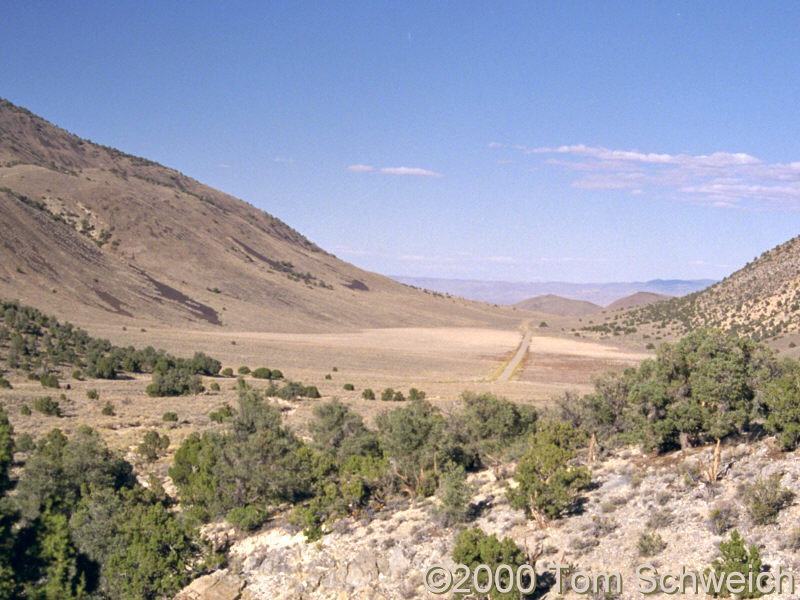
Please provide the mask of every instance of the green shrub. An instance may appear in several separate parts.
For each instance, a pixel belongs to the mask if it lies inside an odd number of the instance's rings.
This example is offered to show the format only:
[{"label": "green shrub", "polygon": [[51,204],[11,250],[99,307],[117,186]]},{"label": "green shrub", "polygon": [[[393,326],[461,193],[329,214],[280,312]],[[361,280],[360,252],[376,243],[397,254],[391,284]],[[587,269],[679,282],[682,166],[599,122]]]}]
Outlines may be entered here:
[{"label": "green shrub", "polygon": [[343,389],[347,391],[354,391],[355,388],[353,384],[351,383],[346,383],[343,385]]},{"label": "green shrub", "polygon": [[413,387],[409,390],[408,399],[412,401],[415,400],[420,400],[425,399],[426,395],[424,391],[419,390]]},{"label": "green shrub", "polygon": [[710,512],[709,519],[709,526],[712,532],[717,535],[721,535],[733,527],[735,523],[737,516],[736,510],[730,505],[726,504],[722,504],[713,508]]},{"label": "green shrub", "polygon": [[753,580],[762,570],[762,560],[757,547],[753,544],[747,550],[745,542],[737,530],[733,530],[729,541],[720,543],[719,549],[721,556],[713,561],[712,566],[715,573],[723,578],[723,589],[727,588],[725,584],[729,576],[735,573],[742,576],[746,586],[744,592],[736,595],[740,598],[757,598],[762,596],[755,585],[751,588],[748,583],[750,573],[754,575]]},{"label": "green shrub", "polygon": [[277,369],[273,369],[270,378],[273,379],[282,379],[285,377],[284,376],[281,370]]},{"label": "green shrub", "polygon": [[165,422],[177,422],[178,420],[178,416],[176,412],[174,412],[168,411],[170,412],[165,412],[162,416],[162,420]]},{"label": "green shrub", "polygon": [[216,411],[209,413],[209,419],[217,423],[221,423],[232,418],[235,414],[234,409],[226,402],[223,406],[219,407]]},{"label": "green shrub", "polygon": [[326,380],[332,380],[332,375],[329,373],[324,376],[325,381]]},{"label": "green shrub", "polygon": [[375,400],[375,395],[374,391],[370,388],[365,388],[362,392],[362,398],[366,400]]},{"label": "green shrub", "polygon": [[572,506],[580,491],[585,489],[591,484],[591,475],[586,467],[569,465],[570,461],[576,456],[576,448],[586,440],[579,430],[563,422],[551,422],[541,425],[531,439],[530,448],[520,461],[513,477],[519,483],[518,487],[509,489],[507,493],[511,505],[515,508],[521,509],[541,523],[548,519],[557,518]]},{"label": "green shrub", "polygon": [[34,399],[33,405],[35,410],[49,416],[55,416],[60,417],[61,415],[60,407],[58,401],[54,400],[49,396],[39,397]]},{"label": "green shrub", "polygon": [[200,376],[193,374],[186,369],[177,368],[173,368],[164,373],[154,373],[151,384],[147,386],[146,391],[149,396],[159,397],[187,395],[201,393],[204,389]]},{"label": "green shrub", "polygon": [[657,554],[663,551],[666,546],[666,544],[658,533],[650,530],[641,531],[637,541],[637,549],[640,556],[645,557],[649,557]]},{"label": "green shrub", "polygon": [[232,368],[228,367],[224,369],[223,369],[221,373],[224,377],[233,377],[234,373]]},{"label": "green shrub", "polygon": [[5,377],[1,376],[0,377],[0,389],[13,389],[12,384]]},{"label": "green shrub", "polygon": [[23,433],[16,437],[15,444],[15,450],[20,452],[27,453],[32,452],[36,447],[35,443],[29,433]]},{"label": "green shrub", "polygon": [[[466,565],[471,571],[477,575],[477,582],[481,589],[488,587],[489,576],[484,569],[477,570],[478,565],[484,564],[489,566],[494,575],[499,565],[507,565],[512,568],[510,574],[504,569],[499,570],[500,578],[489,592],[488,597],[493,600],[519,600],[521,595],[517,582],[513,580],[514,575],[518,572],[518,568],[527,562],[525,554],[511,538],[505,538],[501,541],[494,535],[488,536],[478,527],[471,529],[464,529],[459,534],[452,555],[454,563]],[[530,580],[521,577],[522,589],[530,588]],[[466,588],[472,586],[474,582],[471,577],[465,584]],[[505,593],[499,592],[498,587],[510,590]],[[474,597],[484,597],[481,593]]]},{"label": "green shrub", "polygon": [[48,388],[60,388],[59,380],[57,375],[53,373],[43,374],[40,378],[40,382],[43,387]]},{"label": "green shrub", "polygon": [[271,369],[264,367],[259,367],[252,371],[251,375],[255,378],[262,379],[270,379],[272,373]]},{"label": "green shrub", "polygon": [[77,380],[81,380],[83,376],[83,372],[79,369],[77,369],[72,372],[72,378]]},{"label": "green shrub", "polygon": [[764,392],[764,402],[767,412],[765,427],[768,431],[778,434],[778,445],[784,451],[790,451],[795,449],[800,441],[800,386],[796,377],[786,375],[768,384]]},{"label": "green shrub", "polygon": [[114,407],[110,401],[107,401],[103,407],[101,411],[102,414],[106,416],[111,416],[115,415],[115,411]]},{"label": "green shrub", "polygon": [[316,386],[306,386],[305,390],[303,395],[308,398],[317,399],[321,397],[321,394]]},{"label": "green shrub", "polygon": [[137,452],[142,458],[148,462],[154,462],[162,452],[168,448],[170,441],[168,435],[161,435],[156,431],[152,430],[146,432],[143,437],[142,441],[137,448]]},{"label": "green shrub", "polygon": [[26,404],[22,404],[20,408],[20,413],[25,416],[29,416],[32,414],[31,411],[30,407]]},{"label": "green shrub", "polygon": [[781,486],[782,473],[775,473],[766,478],[760,479],[745,488],[743,496],[745,504],[754,522],[759,525],[769,523],[775,520],[779,512],[790,504],[794,496],[792,491]]},{"label": "green shrub", "polygon": [[463,466],[449,463],[440,477],[436,495],[441,504],[440,512],[444,518],[446,526],[466,520],[468,505],[472,496],[472,491],[466,481],[466,472]]},{"label": "green shrub", "polygon": [[247,375],[251,372],[249,367],[247,366],[240,366],[237,372],[238,372],[239,375]]},{"label": "green shrub", "polygon": [[86,392],[87,398],[91,400],[96,400],[100,397],[96,389],[88,389]]},{"label": "green shrub", "polygon": [[250,505],[243,507],[237,507],[228,512],[225,519],[230,523],[246,532],[251,532],[257,529],[267,521],[269,516],[269,512],[264,507],[256,505]]},{"label": "green shrub", "polygon": [[211,391],[216,391],[216,392],[220,391],[220,387],[219,383],[215,382],[212,382],[209,387]]},{"label": "green shrub", "polygon": [[539,325],[540,328],[544,328],[548,327],[548,326],[547,322],[543,321],[541,321]]}]

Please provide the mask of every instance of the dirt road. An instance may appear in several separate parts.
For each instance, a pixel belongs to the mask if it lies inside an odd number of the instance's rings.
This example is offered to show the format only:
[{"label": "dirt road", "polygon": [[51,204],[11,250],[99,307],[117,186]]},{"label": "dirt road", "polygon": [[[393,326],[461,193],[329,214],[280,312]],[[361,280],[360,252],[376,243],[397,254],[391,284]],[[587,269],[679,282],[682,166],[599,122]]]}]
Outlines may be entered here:
[{"label": "dirt road", "polygon": [[511,360],[506,366],[502,373],[498,376],[497,381],[507,381],[526,354],[528,350],[532,336],[532,332],[528,328],[515,354]]}]

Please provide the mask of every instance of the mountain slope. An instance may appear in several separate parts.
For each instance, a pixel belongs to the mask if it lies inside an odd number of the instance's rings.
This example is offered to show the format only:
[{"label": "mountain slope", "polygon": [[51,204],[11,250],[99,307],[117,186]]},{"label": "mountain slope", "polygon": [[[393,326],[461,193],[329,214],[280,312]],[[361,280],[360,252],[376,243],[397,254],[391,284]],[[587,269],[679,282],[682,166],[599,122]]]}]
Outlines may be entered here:
[{"label": "mountain slope", "polygon": [[612,311],[631,308],[645,305],[670,299],[672,296],[664,294],[660,294],[651,292],[638,292],[619,299],[605,307],[605,310]]},{"label": "mountain slope", "polygon": [[647,326],[654,329],[680,335],[690,329],[702,326],[712,326],[751,336],[758,340],[769,340],[800,332],[800,235],[766,252],[747,265],[706,290],[686,296],[633,309],[623,314],[623,321],[634,326]]},{"label": "mountain slope", "polygon": [[580,300],[574,300],[551,294],[547,294],[526,299],[514,305],[518,308],[538,312],[563,316],[582,316],[599,312],[601,308],[600,306],[592,303]]},{"label": "mountain slope", "polygon": [[159,164],[83,140],[6,101],[0,100],[0,297],[15,298],[83,325],[96,322],[201,327],[228,327],[278,331],[332,331],[352,328],[424,325],[495,325],[511,327],[520,321],[513,311],[415,290],[374,273],[365,272],[329,254],[275,217]]}]

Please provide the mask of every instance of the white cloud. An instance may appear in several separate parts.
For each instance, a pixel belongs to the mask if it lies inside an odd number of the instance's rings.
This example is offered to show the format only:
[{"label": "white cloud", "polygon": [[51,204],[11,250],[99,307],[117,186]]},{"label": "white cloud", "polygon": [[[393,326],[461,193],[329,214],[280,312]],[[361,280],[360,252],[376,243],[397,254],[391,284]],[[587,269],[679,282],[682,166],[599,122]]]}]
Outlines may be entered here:
[{"label": "white cloud", "polygon": [[274,158],[274,162],[279,163],[288,164],[292,164],[296,162],[295,159],[287,157],[281,156],[277,156]]},{"label": "white cloud", "polygon": [[355,172],[371,172],[375,168],[369,165],[359,164],[354,164],[347,167],[348,171]]},{"label": "white cloud", "polygon": [[400,166],[402,167],[384,167],[380,169],[381,173],[385,174],[403,176],[441,177],[443,177],[442,174],[432,171],[420,168]]},{"label": "white cloud", "polygon": [[574,172],[573,187],[588,190],[628,190],[637,195],[657,193],[661,196],[721,208],[735,208],[753,210],[800,210],[800,162],[778,163],[767,163],[747,153],[721,152],[700,155],[653,153],[634,150],[622,150],[578,144],[553,147],[539,147],[513,146],[516,150],[527,155],[551,155],[542,161],[546,165]]}]

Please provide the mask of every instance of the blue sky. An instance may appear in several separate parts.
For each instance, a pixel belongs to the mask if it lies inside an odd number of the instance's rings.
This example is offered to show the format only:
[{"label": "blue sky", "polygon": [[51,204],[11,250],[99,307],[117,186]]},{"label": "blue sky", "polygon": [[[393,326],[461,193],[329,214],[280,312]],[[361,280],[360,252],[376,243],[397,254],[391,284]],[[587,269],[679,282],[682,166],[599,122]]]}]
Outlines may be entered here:
[{"label": "blue sky", "polygon": [[510,280],[617,281],[659,278],[721,278],[769,248],[798,234],[800,222],[800,5],[796,2],[229,2],[49,2],[8,2],[2,12],[0,95],[75,133],[166,164],[270,212],[341,258],[384,274]]}]

